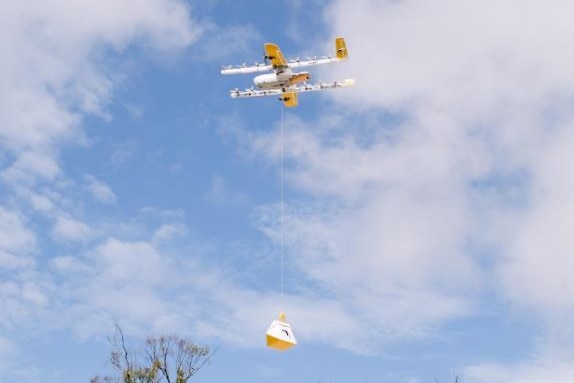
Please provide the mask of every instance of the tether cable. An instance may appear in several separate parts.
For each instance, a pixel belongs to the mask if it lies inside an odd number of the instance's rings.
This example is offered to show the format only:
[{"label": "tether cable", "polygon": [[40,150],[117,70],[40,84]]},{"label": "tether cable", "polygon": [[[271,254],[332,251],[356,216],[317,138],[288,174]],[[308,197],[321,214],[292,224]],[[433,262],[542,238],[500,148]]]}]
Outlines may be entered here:
[{"label": "tether cable", "polygon": [[283,115],[283,106],[281,103],[280,122],[280,259],[280,269],[281,267],[280,276],[281,302],[281,306],[283,306],[284,296],[284,138]]}]

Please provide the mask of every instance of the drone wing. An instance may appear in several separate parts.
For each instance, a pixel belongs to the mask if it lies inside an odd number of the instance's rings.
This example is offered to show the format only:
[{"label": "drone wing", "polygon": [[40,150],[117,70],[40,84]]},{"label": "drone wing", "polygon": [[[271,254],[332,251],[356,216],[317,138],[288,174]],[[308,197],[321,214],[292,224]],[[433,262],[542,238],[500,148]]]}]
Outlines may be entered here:
[{"label": "drone wing", "polygon": [[[241,74],[245,74],[261,72],[273,70],[277,72],[281,72],[289,66],[278,46],[273,43],[265,43],[264,46],[266,63],[256,63],[252,66],[248,66],[245,64],[237,66],[232,66],[224,67],[221,71],[221,75]],[[266,62],[269,61],[269,64]]]},{"label": "drone wing", "polygon": [[326,83],[308,84],[298,87],[290,88],[289,91],[294,91],[298,93],[317,91],[345,87],[349,87],[355,85],[355,79],[346,79],[342,81],[335,81],[330,83]]},{"label": "drone wing", "polygon": [[236,66],[229,66],[225,67],[221,70],[221,74],[225,75],[238,74],[245,74],[269,71],[274,70],[277,72],[281,72],[287,68],[297,68],[317,65],[347,60],[348,56],[345,40],[341,37],[337,37],[335,43],[336,53],[334,58],[330,56],[318,58],[316,57],[305,60],[298,60],[300,59],[286,61],[281,51],[277,45],[273,43],[268,43],[264,44],[265,54],[265,61],[269,60],[270,64],[266,63],[256,63],[251,66],[244,64]]},{"label": "drone wing", "polygon": [[346,80],[327,83],[307,84],[300,86],[289,87],[284,93],[281,89],[258,90],[254,89],[246,89],[242,91],[236,89],[230,91],[230,97],[235,98],[259,97],[266,96],[279,96],[279,99],[284,102],[285,107],[295,107],[298,103],[298,93],[324,90],[328,89],[353,86],[355,83],[355,79],[346,79]]},{"label": "drone wing", "polygon": [[229,66],[225,67],[221,70],[221,74],[224,75],[241,74],[245,74],[261,72],[269,71],[273,69],[272,65],[261,63],[256,63],[252,66],[248,66],[245,64],[237,66]]},{"label": "drone wing", "polygon": [[335,41],[335,45],[336,51],[335,57],[330,57],[332,56],[317,58],[313,58],[306,60],[292,60],[287,63],[290,68],[295,68],[311,66],[330,63],[334,62],[343,61],[348,58],[348,52],[346,46],[345,40],[341,37],[337,37]]},{"label": "drone wing", "polygon": [[277,45],[272,43],[264,43],[265,53],[265,58],[269,60],[274,70],[280,72],[287,68],[288,64],[283,55],[281,51]]},{"label": "drone wing", "polygon": [[251,89],[245,89],[243,92],[237,89],[233,90],[230,90],[230,96],[233,98],[246,98],[251,97],[274,96],[279,96],[278,99],[283,102],[286,107],[293,107],[297,106],[298,102],[297,92],[295,92],[290,88],[288,92],[284,92],[280,89],[259,90]]}]

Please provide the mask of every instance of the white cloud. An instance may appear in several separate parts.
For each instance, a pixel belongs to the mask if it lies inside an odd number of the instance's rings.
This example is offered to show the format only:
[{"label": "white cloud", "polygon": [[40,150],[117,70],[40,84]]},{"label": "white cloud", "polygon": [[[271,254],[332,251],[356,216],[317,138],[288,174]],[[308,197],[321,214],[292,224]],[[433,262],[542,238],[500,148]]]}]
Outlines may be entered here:
[{"label": "white cloud", "polygon": [[53,231],[53,235],[56,240],[61,241],[83,242],[89,239],[93,234],[93,230],[85,223],[64,214],[59,214],[56,219]]},{"label": "white cloud", "polygon": [[0,268],[7,269],[17,269],[28,268],[34,266],[34,260],[29,256],[21,255],[17,255],[7,252],[0,250]]},{"label": "white cloud", "polygon": [[[487,240],[495,231],[503,231],[506,236],[498,241],[499,256],[490,272],[500,276],[503,286],[501,293],[516,302],[528,305],[546,317],[562,314],[573,307],[572,286],[567,274],[574,249],[571,242],[573,178],[566,164],[572,159],[574,115],[570,110],[574,87],[570,69],[574,63],[574,53],[566,48],[574,29],[567,16],[574,10],[572,2],[560,1],[549,4],[532,1],[408,1],[378,2],[336,2],[328,13],[333,29],[347,37],[351,60],[332,69],[357,75],[358,85],[349,93],[332,93],[347,106],[362,104],[400,112],[399,134],[388,144],[374,143],[383,150],[357,148],[358,153],[348,157],[348,145],[333,149],[325,148],[308,157],[300,156],[303,176],[323,158],[327,164],[317,168],[329,175],[333,169],[344,168],[352,175],[339,171],[338,175],[352,179],[375,168],[379,175],[378,204],[366,206],[374,212],[369,221],[374,226],[358,225],[359,230],[379,230],[384,237],[385,227],[380,221],[390,216],[396,219],[389,229],[393,233],[406,222],[416,224],[408,229],[422,246],[429,249],[425,234],[438,239],[441,244],[456,243],[463,245],[466,237],[477,244]],[[511,175],[518,172],[525,175],[521,193],[525,200],[508,199],[502,195],[515,186]],[[499,181],[503,178],[495,196],[474,188],[472,182],[496,185]],[[488,202],[486,212],[467,206],[478,196]],[[429,212],[429,225],[420,227],[425,210]],[[437,232],[442,225],[451,232],[444,237]],[[337,160],[336,154],[345,156],[351,166]],[[389,206],[372,219],[381,203]],[[392,214],[390,206],[406,213],[402,216]],[[512,229],[505,227],[509,219],[516,223]],[[455,247],[437,253],[452,254]],[[363,180],[377,179],[371,175],[364,175]],[[513,203],[514,208],[502,205],[505,201]],[[411,207],[417,215],[408,217]],[[386,172],[394,166],[397,172]]]},{"label": "white cloud", "polygon": [[3,371],[10,371],[13,367],[13,362],[11,357],[16,353],[17,347],[7,338],[0,336],[0,377]]},{"label": "white cloud", "polygon": [[0,258],[4,261],[8,261],[13,260],[9,263],[17,262],[15,263],[24,262],[24,259],[17,260],[16,258],[29,254],[35,249],[36,237],[33,231],[26,226],[24,218],[16,211],[10,210],[0,205],[0,251],[3,255]]},{"label": "white cloud", "polygon": [[[51,288],[50,275],[41,274],[31,254],[36,251],[36,237],[42,241],[41,258],[49,257],[59,244],[85,246],[93,239],[101,222],[87,224],[77,217],[87,216],[76,186],[81,184],[81,180],[72,180],[60,163],[60,150],[67,145],[84,145],[87,141],[82,128],[83,115],[93,115],[108,118],[107,106],[112,100],[114,91],[128,74],[123,63],[123,54],[127,49],[136,47],[168,59],[196,41],[203,28],[191,18],[187,2],[175,0],[113,1],[9,1],[0,2],[0,140],[0,181],[4,184],[1,204],[10,201],[11,208],[0,207],[0,267],[18,270],[4,279],[0,295],[2,306],[8,314],[2,317],[2,327],[21,326],[35,320],[46,326],[53,324],[49,313],[62,308],[58,304],[68,298],[63,292],[71,281],[60,279],[63,291],[56,296]],[[103,203],[114,203],[116,197],[110,187],[101,181],[89,176],[85,179],[93,197]],[[60,256],[52,265],[53,269],[73,270],[81,274],[86,272],[86,266]],[[36,220],[31,228],[26,223],[35,219],[42,215],[53,221],[52,231],[47,233],[42,220]]]},{"label": "white cloud", "polygon": [[151,239],[151,243],[157,243],[168,242],[173,239],[179,237],[183,236],[186,232],[186,228],[181,224],[175,224],[169,223],[171,224],[164,224],[157,230],[153,234]]},{"label": "white cloud", "polygon": [[431,3],[422,0],[377,2],[362,0],[352,4],[342,1],[336,2],[327,15],[334,30],[348,38],[351,60],[335,70],[349,72],[357,76],[359,85],[353,92],[359,102],[375,105],[407,107],[422,104],[450,106],[448,116],[480,118],[480,113],[510,113],[517,103],[542,103],[549,95],[559,95],[561,91],[569,92],[574,83],[568,75],[574,60],[574,56],[567,48],[572,27],[567,16],[573,9],[568,1],[558,1],[548,5],[535,0],[473,1],[438,0]]},{"label": "white cloud", "polygon": [[78,2],[66,0],[48,1],[8,1],[2,3],[0,15],[0,49],[3,59],[0,65],[3,80],[0,84],[0,145],[11,152],[16,158],[13,166],[3,176],[53,177],[58,170],[57,159],[58,145],[72,139],[81,143],[84,139],[80,129],[81,113],[105,115],[105,106],[110,102],[113,90],[122,75],[120,71],[107,72],[108,65],[101,54],[102,50],[108,49],[110,53],[120,54],[128,45],[145,42],[152,49],[162,52],[165,58],[169,53],[189,45],[197,39],[201,28],[190,21],[188,8],[183,2],[151,0],[141,1],[100,1]]},{"label": "white cloud", "polygon": [[60,256],[54,258],[50,260],[50,266],[55,270],[60,273],[65,274],[73,274],[77,273],[88,272],[89,268],[86,264],[76,257],[70,256]]},{"label": "white cloud", "polygon": [[[70,321],[69,325],[82,336],[105,332],[114,321],[120,321],[130,328],[153,326],[164,314],[170,312],[169,306],[172,299],[167,294],[173,287],[173,278],[177,278],[178,272],[169,256],[165,256],[149,242],[141,241],[122,241],[112,237],[98,244],[84,256],[80,257],[65,256],[56,258],[51,265],[59,273],[66,276],[66,282],[62,287],[62,303],[65,307],[65,318]],[[83,325],[87,322],[92,323],[88,326]]]},{"label": "white cloud", "polygon": [[[222,60],[240,59],[241,60],[245,58],[244,54],[250,46],[254,45],[254,42],[260,42],[261,37],[258,31],[252,25],[240,25],[224,26],[212,24],[205,26],[203,40],[198,44],[195,59],[209,61],[220,61],[222,66],[228,64]],[[263,61],[263,57],[260,57],[260,61]],[[233,65],[233,62],[228,63]]]},{"label": "white cloud", "polygon": [[574,284],[570,272],[574,267],[574,239],[572,235],[572,229],[574,221],[574,179],[563,165],[572,157],[574,145],[574,135],[570,132],[574,124],[574,119],[563,131],[555,132],[549,143],[541,145],[536,160],[530,167],[532,182],[531,198],[528,208],[521,216],[521,221],[516,223],[514,236],[507,239],[509,257],[501,267],[501,275],[505,289],[513,300],[532,307],[546,315],[562,316],[574,313]]},{"label": "white cloud", "polygon": [[35,193],[29,190],[28,198],[33,209],[38,211],[45,212],[50,212],[55,209],[55,205],[53,200],[53,196],[45,194]]},{"label": "white cloud", "polygon": [[87,183],[87,187],[89,191],[95,200],[101,203],[108,204],[112,204],[117,202],[117,197],[109,185],[104,182],[99,180],[92,175],[87,174],[83,176]]},{"label": "white cloud", "polygon": [[33,184],[35,180],[39,179],[49,181],[53,181],[60,173],[60,169],[58,164],[54,158],[49,154],[29,151],[21,154],[17,160],[7,169],[1,173],[2,178],[8,185],[17,186],[21,184],[28,185]]},{"label": "white cloud", "polygon": [[148,243],[144,242],[124,242],[114,239],[110,239],[96,248],[93,256],[98,265],[103,273],[102,278],[104,278],[113,284],[124,284],[126,280],[134,283],[139,280],[138,284],[152,286],[156,285],[162,281],[165,275],[167,261],[162,263],[161,256],[155,248]]},{"label": "white cloud", "polygon": [[[127,75],[122,56],[126,49],[138,47],[167,59],[197,40],[202,28],[191,19],[187,2],[175,0],[113,1],[9,1],[0,2],[0,153],[0,180],[3,184],[2,203],[10,202],[11,208],[0,206],[0,269],[7,270],[0,284],[0,328],[17,333],[32,329],[36,332],[55,328],[82,328],[85,334],[108,330],[114,315],[130,312],[135,316],[152,317],[159,307],[152,288],[135,289],[129,285],[121,285],[123,277],[129,283],[132,275],[141,276],[141,266],[148,264],[159,273],[163,263],[158,259],[153,263],[154,252],[144,246],[128,243],[123,247],[110,241],[96,248],[93,259],[83,259],[76,255],[98,238],[102,221],[86,223],[77,217],[88,216],[91,212],[85,212],[84,198],[76,186],[86,184],[91,196],[101,203],[113,203],[117,199],[109,185],[88,174],[83,180],[72,180],[60,163],[60,150],[67,145],[83,145],[88,141],[81,128],[83,116],[89,114],[110,119],[107,108],[117,87]],[[51,272],[45,272],[32,256],[39,252],[41,261],[61,251],[62,242],[73,255],[56,256],[49,264]],[[47,233],[43,220],[36,220],[41,215],[53,222],[52,231]],[[104,286],[88,285],[97,278],[99,272]],[[108,259],[116,252],[119,259],[112,262]],[[125,253],[137,257],[125,259]],[[29,228],[28,221],[34,221],[34,226]],[[0,338],[0,349],[5,348]]]},{"label": "white cloud", "polygon": [[5,278],[0,284],[0,303],[3,308],[3,314],[0,318],[0,327],[7,330],[24,329],[31,325],[34,329],[38,328],[38,321],[42,321],[42,329],[51,324],[45,318],[53,316],[45,316],[51,309],[50,305],[51,297],[54,293],[53,286],[49,281],[49,277],[39,274],[31,267],[12,274]]},{"label": "white cloud", "polygon": [[226,206],[243,205],[248,201],[248,197],[244,193],[234,190],[222,176],[218,175],[214,175],[211,181],[211,185],[205,196],[208,201],[221,205]]},{"label": "white cloud", "polygon": [[32,303],[35,305],[44,306],[48,303],[49,299],[46,294],[41,290],[43,290],[41,286],[34,282],[29,281],[22,284],[21,289],[21,295],[23,299]]}]

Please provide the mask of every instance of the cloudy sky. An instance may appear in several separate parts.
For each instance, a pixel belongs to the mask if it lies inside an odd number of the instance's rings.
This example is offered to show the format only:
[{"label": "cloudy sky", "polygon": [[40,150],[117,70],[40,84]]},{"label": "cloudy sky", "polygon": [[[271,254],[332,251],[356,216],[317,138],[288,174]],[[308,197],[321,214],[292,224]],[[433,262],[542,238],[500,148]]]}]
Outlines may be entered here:
[{"label": "cloudy sky", "polygon": [[[134,348],[147,335],[176,333],[219,348],[213,362],[195,377],[197,382],[394,382],[399,383],[450,382],[458,375],[463,383],[564,383],[574,381],[574,277],[574,175],[570,167],[574,157],[574,3],[566,0],[333,0],[329,1],[43,0],[0,0],[0,382],[87,383],[92,375],[109,373],[107,337],[120,322]],[[227,89],[251,87],[251,76],[220,76],[220,65],[262,62],[263,43],[273,41],[291,58],[333,54],[335,36],[345,36],[351,60],[311,70],[313,79],[327,81],[356,78],[356,88],[301,95],[299,108],[283,110],[275,99],[229,99]],[[295,349],[280,354],[264,347],[265,327],[284,309],[300,343]],[[284,297],[281,292],[280,170],[282,141],[284,145]]]}]

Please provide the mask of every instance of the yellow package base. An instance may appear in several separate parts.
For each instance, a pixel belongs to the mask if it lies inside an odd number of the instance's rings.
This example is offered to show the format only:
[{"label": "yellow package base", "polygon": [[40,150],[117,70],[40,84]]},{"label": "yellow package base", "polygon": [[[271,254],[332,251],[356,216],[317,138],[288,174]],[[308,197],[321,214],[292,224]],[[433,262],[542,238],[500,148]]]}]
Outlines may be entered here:
[{"label": "yellow package base", "polygon": [[282,312],[280,315],[280,320],[274,320],[269,327],[267,331],[266,336],[267,346],[274,349],[279,350],[285,350],[295,346],[297,342],[289,324],[285,322],[285,316]]}]

